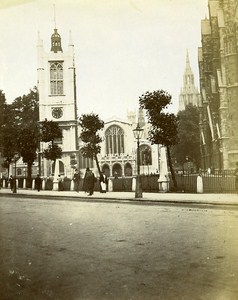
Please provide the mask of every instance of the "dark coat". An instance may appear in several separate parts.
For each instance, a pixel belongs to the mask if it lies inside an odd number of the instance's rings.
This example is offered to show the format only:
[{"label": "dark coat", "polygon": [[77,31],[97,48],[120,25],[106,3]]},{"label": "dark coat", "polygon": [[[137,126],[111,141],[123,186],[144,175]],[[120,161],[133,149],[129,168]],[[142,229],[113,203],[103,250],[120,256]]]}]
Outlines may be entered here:
[{"label": "dark coat", "polygon": [[97,179],[96,178],[94,174],[91,170],[87,170],[85,174],[83,185],[83,189],[85,192],[89,192],[91,196],[93,194],[94,188],[95,183]]},{"label": "dark coat", "polygon": [[11,176],[8,181],[9,181],[10,185],[10,189],[12,190],[14,185],[14,180]]},{"label": "dark coat", "polygon": [[79,190],[80,180],[80,174],[79,173],[75,173],[73,177],[73,180],[75,184],[75,189],[78,193]]},{"label": "dark coat", "polygon": [[40,177],[38,175],[35,179],[35,188],[39,191],[41,189],[41,185],[42,181]]}]

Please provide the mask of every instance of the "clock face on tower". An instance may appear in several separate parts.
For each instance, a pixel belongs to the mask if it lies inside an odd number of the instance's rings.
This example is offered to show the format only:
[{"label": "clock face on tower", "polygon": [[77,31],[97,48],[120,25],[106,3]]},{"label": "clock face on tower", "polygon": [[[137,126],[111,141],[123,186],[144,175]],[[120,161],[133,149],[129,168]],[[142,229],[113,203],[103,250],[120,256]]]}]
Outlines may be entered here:
[{"label": "clock face on tower", "polygon": [[57,119],[61,118],[63,114],[63,110],[62,107],[54,107],[56,108],[52,108],[52,116]]}]

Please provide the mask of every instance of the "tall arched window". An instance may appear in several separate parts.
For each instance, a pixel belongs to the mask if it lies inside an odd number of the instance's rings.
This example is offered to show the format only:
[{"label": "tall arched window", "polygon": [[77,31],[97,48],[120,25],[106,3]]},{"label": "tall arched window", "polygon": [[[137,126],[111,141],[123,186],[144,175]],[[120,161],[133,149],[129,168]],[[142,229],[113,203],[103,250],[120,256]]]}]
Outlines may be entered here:
[{"label": "tall arched window", "polygon": [[112,125],[107,129],[105,133],[106,141],[106,154],[119,154],[124,153],[124,132],[121,127],[120,127],[116,125]]},{"label": "tall arched window", "polygon": [[126,163],[124,167],[124,172],[125,176],[132,176],[132,167],[130,163]]},{"label": "tall arched window", "polygon": [[63,64],[60,62],[55,62],[50,64],[50,89],[51,95],[62,95],[63,93]]},{"label": "tall arched window", "polygon": [[120,177],[122,176],[122,168],[120,164],[118,163],[117,163],[113,165],[112,172],[112,176],[117,177],[115,178]]}]

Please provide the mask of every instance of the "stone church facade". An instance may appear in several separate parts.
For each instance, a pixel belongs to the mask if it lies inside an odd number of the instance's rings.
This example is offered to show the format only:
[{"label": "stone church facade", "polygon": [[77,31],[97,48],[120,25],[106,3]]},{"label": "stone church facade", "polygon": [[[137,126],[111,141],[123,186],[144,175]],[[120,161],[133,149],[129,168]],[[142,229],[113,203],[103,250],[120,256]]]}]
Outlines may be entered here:
[{"label": "stone church facade", "polygon": [[238,132],[237,128],[238,124],[238,50],[238,5],[236,0],[226,0],[222,1],[216,0],[208,0],[209,18],[201,21],[201,35],[202,46],[199,48],[198,53],[200,80],[201,102],[200,131],[201,129],[201,144],[202,164],[203,168],[228,169],[233,169],[238,159]]},{"label": "stone church facade", "polygon": [[[56,141],[58,145],[62,148],[62,158],[56,162],[57,173],[72,179],[75,167],[79,169],[82,177],[87,167],[93,169],[96,175],[99,175],[95,162],[82,156],[80,150],[82,143],[79,138],[80,130],[78,123],[76,91],[76,73],[74,61],[74,47],[72,43],[71,37],[69,37],[68,49],[64,53],[61,41],[61,36],[55,28],[51,38],[51,48],[49,52],[45,51],[42,40],[38,36],[37,53],[37,85],[39,93],[39,121],[42,122],[46,119],[49,121],[56,121],[59,125],[62,131],[62,139]],[[136,155],[137,145],[133,133],[138,123],[143,130],[143,134],[140,144],[140,170],[141,174],[145,174],[158,173],[159,165],[159,161],[158,146],[150,144],[147,139],[149,128],[145,121],[144,112],[139,109],[138,113],[134,112],[129,112],[126,120],[122,120],[116,117],[113,117],[105,122],[104,128],[100,133],[103,141],[101,144],[101,152],[98,156],[99,163],[101,170],[105,170],[108,176],[115,176],[122,177],[133,176],[137,174],[137,166]],[[42,177],[52,176],[55,171],[55,165],[50,161],[44,159],[42,154],[49,144],[41,142],[39,157],[40,157],[38,169]]]},{"label": "stone church facade", "polygon": [[100,155],[98,156],[101,169],[105,171],[108,176],[116,176],[123,177],[132,176],[137,174],[137,163],[136,159],[137,155],[137,144],[133,134],[133,129],[135,129],[138,123],[143,130],[143,134],[141,139],[139,148],[140,152],[140,158],[139,162],[140,168],[140,174],[145,174],[158,173],[159,165],[159,156],[158,145],[151,145],[147,138],[148,136],[149,125],[145,121],[143,115],[143,111],[139,110],[139,112],[128,112],[127,120],[123,120],[113,117],[105,122],[105,126],[102,135],[103,141]]}]

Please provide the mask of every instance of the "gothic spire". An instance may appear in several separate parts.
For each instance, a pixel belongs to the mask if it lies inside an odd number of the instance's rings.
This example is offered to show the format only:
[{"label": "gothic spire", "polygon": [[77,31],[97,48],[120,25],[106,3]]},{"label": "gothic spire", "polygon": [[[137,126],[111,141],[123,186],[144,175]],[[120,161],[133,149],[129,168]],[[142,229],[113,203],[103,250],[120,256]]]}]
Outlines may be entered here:
[{"label": "gothic spire", "polygon": [[189,84],[189,86],[194,84],[194,76],[190,65],[189,54],[187,49],[186,58],[186,67],[184,73],[184,86],[188,86]]},{"label": "gothic spire", "polygon": [[186,70],[189,70],[190,72],[191,69],[189,57],[189,53],[187,48],[186,59]]}]

